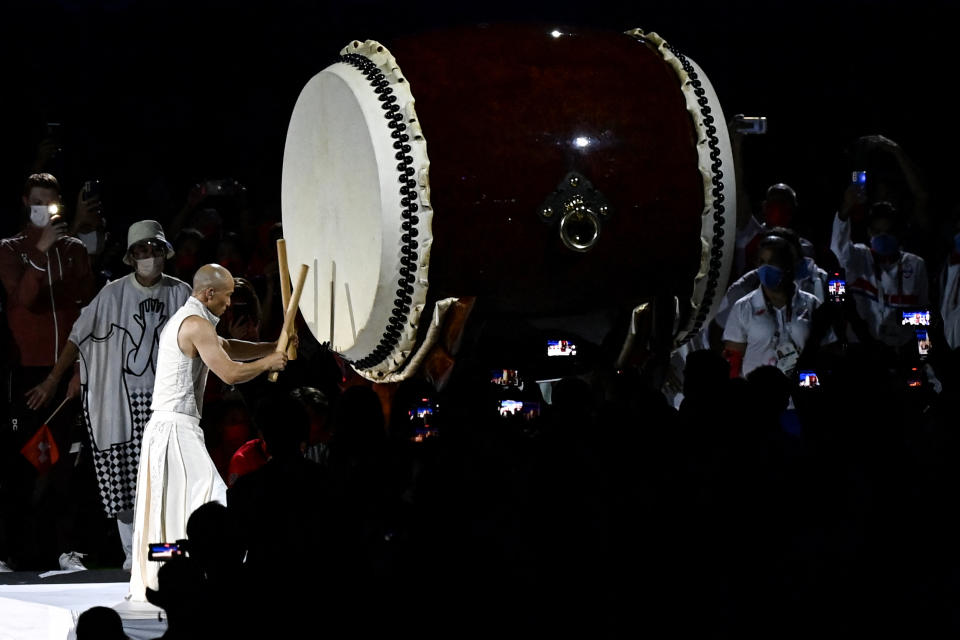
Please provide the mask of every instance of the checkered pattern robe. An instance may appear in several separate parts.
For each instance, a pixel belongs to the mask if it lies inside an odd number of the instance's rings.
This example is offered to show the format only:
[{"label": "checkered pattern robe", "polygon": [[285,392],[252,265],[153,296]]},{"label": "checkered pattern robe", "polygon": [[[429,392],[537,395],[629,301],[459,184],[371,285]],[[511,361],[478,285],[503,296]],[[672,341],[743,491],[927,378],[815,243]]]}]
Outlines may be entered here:
[{"label": "checkered pattern robe", "polygon": [[178,279],[164,275],[155,286],[143,288],[131,274],[106,285],[88,306],[83,309],[70,334],[70,339],[80,350],[81,393],[84,415],[93,447],[93,457],[105,513],[111,517],[124,510],[133,509],[141,443],[144,428],[149,419],[154,383],[159,334],[167,319],[184,304],[191,294],[190,286]]}]

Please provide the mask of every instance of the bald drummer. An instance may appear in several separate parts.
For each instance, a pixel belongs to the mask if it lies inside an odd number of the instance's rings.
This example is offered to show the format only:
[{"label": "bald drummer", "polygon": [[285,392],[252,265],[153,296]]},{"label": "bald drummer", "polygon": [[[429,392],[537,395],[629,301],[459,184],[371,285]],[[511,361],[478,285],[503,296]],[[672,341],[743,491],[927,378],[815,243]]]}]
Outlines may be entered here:
[{"label": "bald drummer", "polygon": [[231,302],[235,282],[230,272],[220,265],[208,264],[199,269],[194,277],[192,297],[169,319],[160,335],[151,418],[144,430],[138,475],[135,508],[130,599],[144,601],[146,587],[157,589],[158,562],[148,561],[148,544],[159,542],[172,542],[186,537],[186,521],[197,507],[214,499],[226,505],[226,487],[207,451],[199,423],[207,374],[210,369],[228,385],[246,382],[265,372],[283,370],[287,361],[285,352],[276,352],[277,342],[250,342],[220,338],[214,327]]}]

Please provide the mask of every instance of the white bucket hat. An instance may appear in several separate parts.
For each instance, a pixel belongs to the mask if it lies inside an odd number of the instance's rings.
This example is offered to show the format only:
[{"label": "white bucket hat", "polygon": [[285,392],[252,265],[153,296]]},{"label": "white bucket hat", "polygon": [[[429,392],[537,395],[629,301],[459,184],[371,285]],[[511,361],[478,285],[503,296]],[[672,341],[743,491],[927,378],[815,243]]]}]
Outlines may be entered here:
[{"label": "white bucket hat", "polygon": [[133,265],[133,261],[130,256],[130,250],[134,244],[146,240],[156,240],[164,244],[166,248],[166,253],[165,258],[169,260],[175,253],[173,247],[166,239],[162,226],[157,221],[151,220],[142,220],[131,225],[128,231],[128,243],[126,254],[124,255],[123,262],[128,265]]}]

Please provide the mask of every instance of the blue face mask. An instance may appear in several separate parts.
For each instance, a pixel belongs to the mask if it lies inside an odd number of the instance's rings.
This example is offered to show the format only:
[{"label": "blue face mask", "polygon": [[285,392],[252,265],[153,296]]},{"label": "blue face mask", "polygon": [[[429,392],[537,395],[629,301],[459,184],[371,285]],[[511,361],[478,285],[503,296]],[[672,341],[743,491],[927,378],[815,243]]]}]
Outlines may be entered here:
[{"label": "blue face mask", "polygon": [[760,265],[758,269],[758,275],[762,284],[768,289],[774,290],[778,288],[783,278],[783,273],[780,268],[770,265]]},{"label": "blue face mask", "polygon": [[895,236],[885,233],[881,233],[871,237],[871,246],[876,253],[887,258],[894,255],[899,251],[899,242]]},{"label": "blue face mask", "polygon": [[800,281],[809,277],[812,272],[813,259],[808,257],[804,257],[796,264],[794,277],[795,281]]},{"label": "blue face mask", "polygon": [[954,236],[954,250],[959,253],[960,253],[960,233],[959,233]]}]

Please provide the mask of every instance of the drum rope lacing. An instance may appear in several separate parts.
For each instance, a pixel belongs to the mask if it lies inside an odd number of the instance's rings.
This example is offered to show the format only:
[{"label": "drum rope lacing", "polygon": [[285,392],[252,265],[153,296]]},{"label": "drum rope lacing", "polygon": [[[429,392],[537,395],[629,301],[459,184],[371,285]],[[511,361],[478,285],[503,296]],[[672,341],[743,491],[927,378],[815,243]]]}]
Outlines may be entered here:
[{"label": "drum rope lacing", "polygon": [[683,54],[670,44],[665,44],[666,48],[679,60],[694,89],[706,129],[710,153],[714,203],[714,219],[710,266],[708,271],[706,288],[693,327],[680,342],[678,346],[686,343],[699,332],[708,315],[717,291],[717,287],[721,274],[724,241],[725,207],[723,203],[725,199],[720,145],[714,120],[706,93],[693,66]]},{"label": "drum rope lacing", "polygon": [[396,165],[400,187],[401,203],[404,208],[401,214],[402,243],[398,285],[392,313],[380,342],[370,354],[350,363],[360,369],[372,368],[385,360],[396,347],[401,337],[405,320],[411,308],[418,254],[418,230],[415,226],[419,223],[416,185],[413,166],[414,160],[410,153],[411,147],[408,143],[410,139],[397,99],[384,74],[373,61],[361,54],[350,53],[339,56],[339,61],[356,67],[368,80],[378,98],[394,142]]}]

